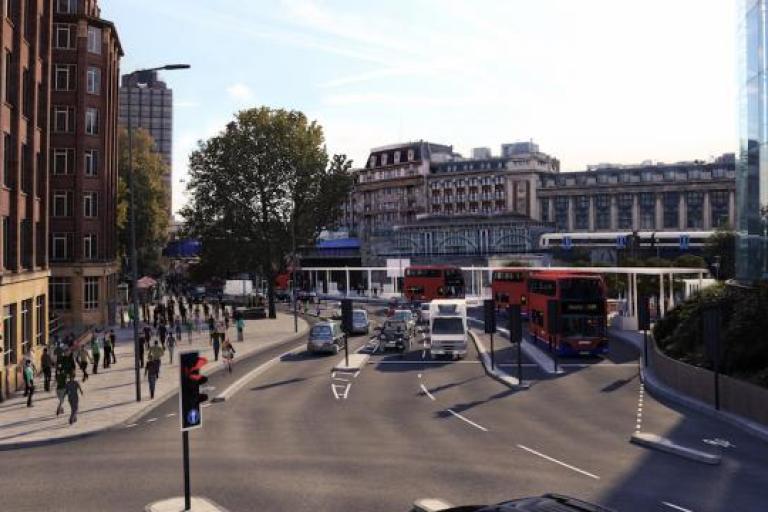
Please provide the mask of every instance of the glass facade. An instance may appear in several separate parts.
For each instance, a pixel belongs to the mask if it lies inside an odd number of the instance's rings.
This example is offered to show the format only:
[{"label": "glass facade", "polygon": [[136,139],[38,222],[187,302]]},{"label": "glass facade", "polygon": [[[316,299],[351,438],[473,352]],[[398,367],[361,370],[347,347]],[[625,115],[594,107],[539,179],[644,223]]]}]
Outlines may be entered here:
[{"label": "glass facade", "polygon": [[739,102],[740,134],[736,179],[737,240],[736,269],[737,279],[744,282],[753,282],[757,280],[768,280],[768,82],[768,62],[765,56],[768,49],[768,0],[741,0],[738,21]]}]

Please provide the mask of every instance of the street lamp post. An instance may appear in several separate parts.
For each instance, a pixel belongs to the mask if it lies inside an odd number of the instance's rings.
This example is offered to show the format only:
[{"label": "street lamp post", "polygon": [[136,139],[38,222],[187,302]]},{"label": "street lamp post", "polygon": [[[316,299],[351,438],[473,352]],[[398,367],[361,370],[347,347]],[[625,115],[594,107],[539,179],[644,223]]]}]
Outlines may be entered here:
[{"label": "street lamp post", "polygon": [[[136,230],[134,180],[132,150],[133,135],[131,94],[129,92],[127,108],[128,110],[127,119],[128,141],[128,170],[131,234],[132,290],[133,327],[134,341],[134,365],[136,402],[141,401],[139,344],[138,307],[138,292],[137,288],[138,276],[138,269],[136,243]],[[146,72],[162,70],[170,70],[187,69],[191,66],[184,64],[172,64],[159,67],[136,70],[126,76],[132,76],[142,72]]]}]

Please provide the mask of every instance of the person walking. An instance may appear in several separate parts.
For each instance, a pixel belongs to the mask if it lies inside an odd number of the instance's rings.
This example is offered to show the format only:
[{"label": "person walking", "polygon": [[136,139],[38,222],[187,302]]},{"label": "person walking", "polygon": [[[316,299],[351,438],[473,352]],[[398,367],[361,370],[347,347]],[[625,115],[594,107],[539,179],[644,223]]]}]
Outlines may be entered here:
[{"label": "person walking", "polygon": [[244,341],[244,321],[242,317],[240,315],[236,321],[237,337],[237,341],[241,342]]},{"label": "person walking", "polygon": [[167,350],[169,354],[169,364],[173,364],[173,356],[176,344],[176,339],[172,333],[169,333],[167,340]]},{"label": "person walking", "polygon": [[215,321],[213,316],[212,315],[208,317],[208,327],[210,339],[210,343],[212,344],[214,340],[215,334]]},{"label": "person walking", "polygon": [[154,399],[156,384],[157,380],[159,376],[159,361],[153,361],[148,362],[145,368],[145,375],[147,378],[150,394],[150,398]]},{"label": "person walking", "polygon": [[226,330],[228,331],[230,323],[230,316],[228,310],[226,306],[224,306],[224,313],[223,313],[225,329]]},{"label": "person walking", "polygon": [[194,314],[193,312],[194,319],[195,329],[198,334],[201,330],[201,324],[200,307],[199,305],[195,305]]},{"label": "person walking", "polygon": [[101,354],[100,339],[95,335],[91,338],[90,346],[92,355],[93,367],[92,372],[94,375],[98,373],[98,367],[100,359]]},{"label": "person walking", "polygon": [[103,348],[104,352],[103,367],[105,369],[109,368],[111,364],[112,360],[112,350],[113,350],[109,336],[105,336],[103,339]]},{"label": "person walking", "polygon": [[93,361],[90,353],[87,349],[84,344],[80,346],[77,352],[77,361],[80,368],[83,373],[83,383],[88,379],[87,369],[89,362]]},{"label": "person walking", "polygon": [[33,407],[32,401],[35,388],[34,384],[34,380],[35,370],[31,360],[26,360],[24,365],[23,374],[25,388],[24,395],[27,399],[27,407]]},{"label": "person walking", "polygon": [[63,413],[63,404],[65,399],[67,395],[66,387],[68,376],[65,372],[59,372],[56,376],[56,394],[58,399],[58,403],[56,411],[57,416]]},{"label": "person walking", "polygon": [[207,301],[205,300],[204,300],[202,305],[204,317],[207,318],[209,317],[210,307]]},{"label": "person walking", "polygon": [[138,350],[140,367],[142,368],[145,367],[145,350],[146,342],[144,336],[139,336]]},{"label": "person walking", "polygon": [[69,421],[69,425],[74,424],[77,420],[77,413],[79,409],[79,395],[83,395],[84,393],[81,386],[75,379],[75,375],[70,375],[69,380],[66,385],[66,393],[71,411]]},{"label": "person walking", "polygon": [[214,331],[212,331],[212,342],[215,360],[216,361],[218,361],[220,348],[221,347],[220,334]]},{"label": "person walking", "polygon": [[182,341],[182,323],[181,321],[177,319],[175,323],[175,335],[177,343]]},{"label": "person walking", "polygon": [[187,322],[187,308],[182,300],[181,302],[180,300],[179,307],[179,313],[181,317],[181,322],[184,324],[188,323]]},{"label": "person walking", "polygon": [[116,364],[117,363],[116,352],[116,335],[113,329],[111,329],[108,336],[110,344],[111,350],[112,364]]},{"label": "person walking", "polygon": [[232,373],[232,363],[236,352],[230,341],[226,340],[223,345],[222,352],[222,356],[224,360],[226,366],[230,374]]},{"label": "person walking", "polygon": [[51,378],[54,363],[52,358],[48,352],[48,348],[44,347],[41,359],[41,367],[44,378],[44,391],[49,393],[50,389]]},{"label": "person walking", "polygon": [[164,355],[164,348],[160,346],[158,340],[155,338],[154,345],[149,349],[148,362],[155,362],[157,375],[159,378],[159,374],[162,356]]},{"label": "person walking", "polygon": [[145,325],[143,331],[144,329],[144,338],[146,343],[148,344],[150,339],[151,339],[152,333],[152,329],[149,325]]},{"label": "person walking", "polygon": [[160,324],[158,328],[158,333],[162,346],[165,347],[167,334],[168,334],[168,329],[164,320],[160,323]]}]

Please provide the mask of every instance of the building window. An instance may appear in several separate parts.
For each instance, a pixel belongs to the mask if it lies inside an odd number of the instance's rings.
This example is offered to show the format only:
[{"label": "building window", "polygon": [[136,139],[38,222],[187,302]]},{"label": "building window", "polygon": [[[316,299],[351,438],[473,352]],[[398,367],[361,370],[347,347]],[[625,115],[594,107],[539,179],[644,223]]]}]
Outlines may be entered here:
[{"label": "building window", "polygon": [[101,54],[102,48],[102,40],[101,29],[97,27],[89,26],[87,34],[87,48],[88,52],[95,54]]},{"label": "building window", "polygon": [[54,24],[54,49],[74,49],[74,39],[72,36],[74,26],[67,24],[58,24]]},{"label": "building window", "polygon": [[9,51],[5,51],[5,79],[3,84],[4,86],[4,93],[3,97],[5,102],[11,105],[14,105],[14,95],[13,78],[14,72],[12,62],[12,53]]},{"label": "building window", "polygon": [[95,108],[90,107],[86,109],[85,118],[85,130],[86,134],[91,135],[98,135],[99,131],[99,111]]},{"label": "building window", "polygon": [[549,213],[550,203],[550,198],[541,198],[541,210],[540,214],[542,222],[549,222],[551,221]]},{"label": "building window", "polygon": [[70,217],[73,212],[72,191],[59,190],[53,192],[53,217]]},{"label": "building window", "polygon": [[46,323],[47,314],[46,309],[46,299],[45,295],[38,295],[35,300],[35,311],[36,325],[37,327],[35,335],[35,343],[37,346],[41,346],[45,344]]},{"label": "building window", "polygon": [[395,151],[394,156],[394,164],[399,164],[400,162],[400,158],[401,152],[399,151]]},{"label": "building window", "polygon": [[97,240],[95,234],[87,234],[83,236],[83,258],[87,260],[93,260],[97,259]]},{"label": "building window", "polygon": [[409,162],[414,160],[415,158],[415,152],[413,149],[409,149],[407,153],[407,157]]},{"label": "building window", "polygon": [[2,239],[2,251],[4,268],[7,269],[13,268],[11,266],[11,251],[10,236],[11,232],[10,227],[10,217],[6,216],[2,216]]},{"label": "building window", "polygon": [[52,233],[51,238],[51,259],[55,261],[67,261],[70,257],[70,247],[69,245],[70,235],[66,233]]},{"label": "building window", "polygon": [[3,307],[3,338],[4,360],[4,365],[6,366],[17,363],[18,359],[18,355],[16,351],[16,304],[11,304]]},{"label": "building window", "polygon": [[607,230],[611,228],[611,196],[604,194],[595,196],[595,228],[598,230]]},{"label": "building window", "polygon": [[61,91],[71,91],[75,89],[76,69],[76,65],[64,64],[56,64],[54,70],[54,90]]},{"label": "building window", "polygon": [[618,221],[618,229],[633,229],[633,195],[625,193],[617,195]]},{"label": "building window", "polygon": [[97,95],[101,94],[101,72],[100,68],[94,67],[88,67],[87,72],[87,93]]},{"label": "building window", "polygon": [[51,308],[55,310],[67,310],[71,309],[71,279],[67,277],[51,277],[49,280],[49,295],[51,298]]},{"label": "building window", "polygon": [[717,228],[730,225],[729,212],[729,191],[725,190],[710,191],[711,227]]},{"label": "building window", "polygon": [[589,229],[589,208],[590,204],[589,196],[583,195],[575,198],[574,212],[575,222],[575,229],[584,230]]},{"label": "building window", "polygon": [[554,205],[555,211],[555,222],[558,229],[563,230],[569,230],[568,216],[569,218],[569,197],[556,197]]},{"label": "building window", "polygon": [[654,193],[644,192],[639,195],[640,221],[640,229],[655,229],[656,208],[655,207],[656,201]]},{"label": "building window", "polygon": [[98,213],[98,209],[97,192],[90,191],[83,193],[83,211],[84,217],[91,218],[97,217]]},{"label": "building window", "polygon": [[98,150],[91,149],[84,152],[84,172],[86,176],[93,177],[98,176],[98,165],[99,161],[98,156],[99,155]]},{"label": "building window", "polygon": [[3,185],[8,188],[13,188],[14,179],[14,171],[11,166],[12,148],[12,139],[10,134],[6,133],[4,135],[4,140],[3,177]]},{"label": "building window", "polygon": [[32,299],[28,299],[21,302],[21,332],[22,336],[21,343],[21,353],[25,355],[31,346],[32,338]]},{"label": "building window", "polygon": [[389,154],[385,153],[381,155],[381,164],[382,166],[386,166],[388,162],[388,155]]},{"label": "building window", "polygon": [[703,228],[703,223],[704,219],[703,212],[703,193],[696,191],[690,191],[686,193],[687,228],[692,229]]},{"label": "building window", "polygon": [[53,110],[54,112],[54,132],[61,133],[73,133],[75,130],[75,111],[74,107],[56,105]]},{"label": "building window", "polygon": [[53,152],[52,173],[55,175],[64,175],[71,174],[74,166],[75,154],[74,149],[62,148],[55,148],[51,151]]},{"label": "building window", "polygon": [[679,192],[665,192],[663,198],[663,208],[664,206],[663,220],[665,229],[675,229],[679,228]]},{"label": "building window", "polygon": [[85,277],[84,282],[84,300],[83,304],[85,310],[93,310],[98,308],[99,304],[99,277]]},{"label": "building window", "polygon": [[59,14],[76,14],[77,8],[77,0],[56,0],[56,12]]}]

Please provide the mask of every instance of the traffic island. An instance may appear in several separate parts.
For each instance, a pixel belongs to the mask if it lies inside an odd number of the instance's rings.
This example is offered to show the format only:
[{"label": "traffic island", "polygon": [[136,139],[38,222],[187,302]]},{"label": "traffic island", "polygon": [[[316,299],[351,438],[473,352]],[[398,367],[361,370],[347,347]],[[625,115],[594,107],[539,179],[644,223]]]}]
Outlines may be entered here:
[{"label": "traffic island", "polygon": [[492,368],[490,353],[478,335],[470,330],[469,333],[473,340],[480,357],[485,373],[494,379],[511,388],[518,389],[526,389],[530,388],[530,383],[522,382],[502,370],[498,368]]},{"label": "traffic island", "polygon": [[206,498],[200,497],[191,497],[191,509],[185,509],[184,497],[176,497],[156,502],[150,504],[145,507],[145,512],[183,512],[187,510],[191,512],[228,512],[226,509]]},{"label": "traffic island", "polygon": [[720,464],[721,460],[720,456],[680,445],[666,438],[653,434],[640,432],[636,432],[631,437],[630,442],[638,445],[654,449],[679,456],[694,461],[712,465]]},{"label": "traffic island", "polygon": [[362,369],[367,363],[370,357],[370,354],[354,353],[349,355],[347,363],[346,358],[342,358],[340,362],[333,367],[332,371],[354,373],[362,370]]}]

